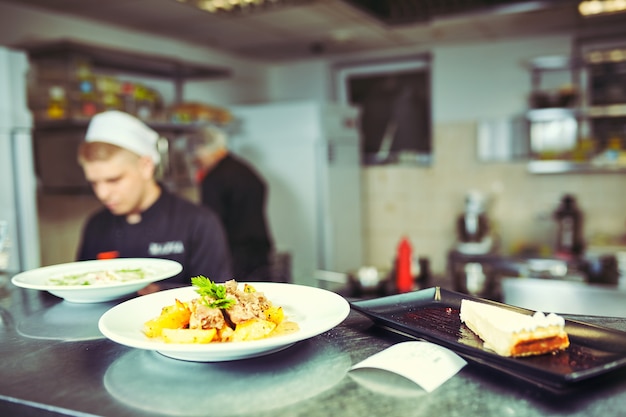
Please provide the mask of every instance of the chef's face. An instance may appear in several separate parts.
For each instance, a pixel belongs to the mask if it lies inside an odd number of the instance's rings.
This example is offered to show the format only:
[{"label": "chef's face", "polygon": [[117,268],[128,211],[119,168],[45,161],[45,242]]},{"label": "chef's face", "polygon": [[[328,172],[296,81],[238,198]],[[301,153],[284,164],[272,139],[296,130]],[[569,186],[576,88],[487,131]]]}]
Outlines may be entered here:
[{"label": "chef's face", "polygon": [[113,154],[109,159],[86,162],[82,164],[86,179],[90,184],[96,196],[111,213],[117,215],[123,215],[138,214],[144,209],[143,205],[149,185],[151,184],[154,166],[151,160],[147,157],[140,157],[125,150]]}]

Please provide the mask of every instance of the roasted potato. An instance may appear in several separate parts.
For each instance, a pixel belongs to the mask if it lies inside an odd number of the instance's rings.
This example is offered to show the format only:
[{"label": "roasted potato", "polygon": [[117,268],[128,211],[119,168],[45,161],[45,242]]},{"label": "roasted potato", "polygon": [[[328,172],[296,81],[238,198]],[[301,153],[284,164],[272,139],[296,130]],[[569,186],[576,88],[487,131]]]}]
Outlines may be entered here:
[{"label": "roasted potato", "polygon": [[277,306],[279,307],[273,306],[264,311],[265,316],[267,320],[274,323],[278,326],[284,319],[284,312],[282,308],[283,307]]},{"label": "roasted potato", "polygon": [[219,341],[224,342],[228,342],[232,340],[232,338],[234,331],[231,327],[225,326],[221,329],[217,330],[217,335],[216,340]]},{"label": "roasted potato", "polygon": [[254,318],[238,324],[237,325],[232,336],[232,341],[247,341],[261,339],[269,335],[277,325],[273,322],[256,318]]},{"label": "roasted potato", "polygon": [[184,303],[178,300],[177,299],[175,304],[163,308],[160,315],[146,322],[143,331],[149,337],[160,337],[163,329],[179,329],[188,326],[190,318],[191,312],[188,306]]},{"label": "roasted potato", "polygon": [[195,344],[208,343],[212,342],[216,334],[216,329],[173,329],[163,328],[161,335],[164,341],[168,343],[176,343]]}]

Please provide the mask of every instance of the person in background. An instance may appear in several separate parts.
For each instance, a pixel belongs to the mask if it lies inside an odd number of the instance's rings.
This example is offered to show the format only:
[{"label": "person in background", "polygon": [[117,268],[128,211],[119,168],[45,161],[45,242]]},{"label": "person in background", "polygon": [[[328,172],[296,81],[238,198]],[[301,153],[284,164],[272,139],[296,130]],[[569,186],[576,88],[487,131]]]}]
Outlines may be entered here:
[{"label": "person in background", "polygon": [[201,142],[195,152],[196,163],[199,169],[198,174],[201,190],[201,203],[216,212],[225,228],[233,263],[232,266],[235,279],[242,281],[272,280],[270,274],[270,256],[273,244],[266,218],[266,209],[267,187],[265,181],[248,163],[232,154],[228,150],[226,136],[222,131],[208,127],[202,131]]},{"label": "person in background", "polygon": [[[139,257],[144,258],[162,258],[177,261],[183,265],[183,271],[177,276],[161,282],[161,286],[189,284],[192,276],[203,275],[217,282],[221,282],[232,279],[231,262],[225,232],[217,215],[209,209],[193,203],[169,192],[155,178],[155,169],[161,159],[157,149],[158,134],[138,119],[129,114],[118,111],[107,111],[93,116],[86,133],[85,141],[80,144],[78,151],[78,161],[96,196],[105,207],[91,216],[85,224],[77,256],[78,260]],[[154,285],[144,292],[159,290]]]}]

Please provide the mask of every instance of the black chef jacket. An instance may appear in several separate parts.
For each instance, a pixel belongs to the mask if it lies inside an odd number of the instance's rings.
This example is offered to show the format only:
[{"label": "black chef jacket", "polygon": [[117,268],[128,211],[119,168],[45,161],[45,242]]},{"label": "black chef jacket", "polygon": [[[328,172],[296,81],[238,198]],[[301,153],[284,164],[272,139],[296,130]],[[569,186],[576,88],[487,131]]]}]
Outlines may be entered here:
[{"label": "black chef jacket", "polygon": [[126,258],[136,257],[145,258],[160,258],[174,260],[182,264],[183,268],[181,273],[166,282],[190,284],[190,277],[203,275],[217,282],[223,282],[232,278],[231,262],[224,230],[217,216],[211,210],[192,203],[167,191],[161,186],[162,192],[157,201],[141,214],[141,221],[136,224],[129,224],[124,216],[113,215],[106,209],[99,211],[90,218],[84,227],[81,245],[78,252],[78,260],[95,260],[107,253],[115,253],[115,257]]},{"label": "black chef jacket", "polygon": [[233,263],[232,267],[235,279],[242,281],[247,280],[262,280],[271,279],[268,275],[269,256],[272,246],[270,234],[266,219],[265,209],[267,192],[267,187],[263,179],[246,162],[235,156],[229,154],[221,160],[206,174],[201,183],[202,203],[216,212],[222,222],[226,232]]}]

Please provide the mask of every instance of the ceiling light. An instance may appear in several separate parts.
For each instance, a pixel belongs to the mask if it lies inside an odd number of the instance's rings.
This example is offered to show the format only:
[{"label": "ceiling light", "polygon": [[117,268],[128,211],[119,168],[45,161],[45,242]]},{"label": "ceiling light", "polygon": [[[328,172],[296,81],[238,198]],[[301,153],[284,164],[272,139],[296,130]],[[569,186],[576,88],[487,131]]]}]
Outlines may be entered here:
[{"label": "ceiling light", "polygon": [[177,1],[208,12],[216,14],[246,14],[252,12],[256,12],[268,10],[312,1],[314,0],[175,0]]},{"label": "ceiling light", "polygon": [[586,0],[580,2],[578,7],[579,13],[583,16],[593,16],[597,15],[624,12],[626,11],[626,0]]}]

